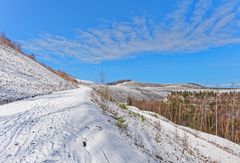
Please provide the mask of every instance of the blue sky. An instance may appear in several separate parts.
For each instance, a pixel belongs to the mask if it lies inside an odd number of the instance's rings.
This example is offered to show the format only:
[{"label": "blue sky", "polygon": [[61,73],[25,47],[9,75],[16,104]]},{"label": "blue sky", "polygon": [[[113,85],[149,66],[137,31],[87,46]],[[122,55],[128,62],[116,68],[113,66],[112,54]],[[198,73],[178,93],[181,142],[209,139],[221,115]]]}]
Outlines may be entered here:
[{"label": "blue sky", "polygon": [[240,2],[236,0],[168,0],[161,1],[157,0],[120,0],[90,0],[86,1],[82,0],[50,0],[33,1],[31,0],[0,0],[0,32],[4,32],[7,36],[16,41],[20,42],[25,51],[29,53],[34,53],[39,60],[57,69],[63,70],[78,78],[96,81],[99,81],[99,74],[102,70],[106,75],[107,81],[112,81],[120,79],[131,79],[146,82],[171,83],[179,83],[194,82],[202,84],[209,85],[232,83],[240,83],[240,77],[239,73],[240,67]]}]

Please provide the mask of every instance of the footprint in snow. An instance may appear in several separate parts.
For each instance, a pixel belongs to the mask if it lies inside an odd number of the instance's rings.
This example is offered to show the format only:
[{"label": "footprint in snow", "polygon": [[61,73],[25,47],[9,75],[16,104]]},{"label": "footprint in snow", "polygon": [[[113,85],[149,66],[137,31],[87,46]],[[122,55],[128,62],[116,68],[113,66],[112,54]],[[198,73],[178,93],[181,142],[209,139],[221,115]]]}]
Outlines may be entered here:
[{"label": "footprint in snow", "polygon": [[98,128],[100,130],[104,129],[100,126],[96,126],[96,128]]},{"label": "footprint in snow", "polygon": [[14,145],[17,146],[20,144],[17,142],[15,142]]},{"label": "footprint in snow", "polygon": [[12,154],[9,154],[5,157],[8,158],[12,156]]}]

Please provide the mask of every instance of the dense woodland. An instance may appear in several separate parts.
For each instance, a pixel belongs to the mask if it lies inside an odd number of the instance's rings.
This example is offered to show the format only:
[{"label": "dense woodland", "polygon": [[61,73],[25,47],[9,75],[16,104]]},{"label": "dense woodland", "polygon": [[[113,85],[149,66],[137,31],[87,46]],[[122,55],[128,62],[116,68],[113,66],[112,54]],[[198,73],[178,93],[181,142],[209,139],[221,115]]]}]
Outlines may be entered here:
[{"label": "dense woodland", "polygon": [[163,116],[175,123],[181,125],[212,134],[215,134],[219,136],[230,140],[236,143],[240,144],[240,93],[221,93],[211,92],[205,91],[207,92],[173,92],[169,95],[165,101],[153,101],[137,100],[129,97],[128,101],[128,105],[135,106],[143,110],[152,111],[158,113]]}]

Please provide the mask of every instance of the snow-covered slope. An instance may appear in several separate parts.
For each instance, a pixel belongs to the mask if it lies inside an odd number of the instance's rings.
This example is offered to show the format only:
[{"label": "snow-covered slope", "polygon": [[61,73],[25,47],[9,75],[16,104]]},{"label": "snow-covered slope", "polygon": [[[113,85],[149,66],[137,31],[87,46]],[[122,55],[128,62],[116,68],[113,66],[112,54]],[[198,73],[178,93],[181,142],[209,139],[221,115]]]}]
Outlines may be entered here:
[{"label": "snow-covered slope", "polygon": [[92,85],[97,84],[95,82],[88,80],[83,80],[77,79],[78,83],[82,85]]},{"label": "snow-covered slope", "polygon": [[[133,124],[132,127],[132,133],[138,137],[143,146],[152,153],[161,157],[163,161],[178,162],[203,162],[232,163],[236,163],[240,162],[240,145],[234,143],[226,139],[216,136],[201,132],[185,127],[177,125],[158,115],[150,112],[145,111],[141,111],[134,107],[130,106],[129,109],[130,110],[141,115],[145,117],[145,122],[140,124],[135,121],[131,120],[128,122]],[[156,130],[156,126],[158,126],[159,130]]]},{"label": "snow-covered slope", "polygon": [[10,101],[15,101],[15,100],[39,94],[43,94],[55,91],[70,89],[75,87],[73,84],[66,81],[36,62],[24,55],[7,46],[0,44],[0,104],[6,103]]},{"label": "snow-covered slope", "polygon": [[[152,113],[139,111],[137,108],[129,107],[126,109],[120,109],[115,103],[108,101],[103,101],[88,87],[81,86],[80,88],[36,97],[34,98],[18,101],[0,106],[0,162],[61,162],[72,163],[70,162],[95,163],[113,162],[119,163],[132,162],[136,163],[155,162],[221,162],[238,163],[240,160],[240,146],[229,141],[215,136],[192,130],[188,128],[176,125],[159,116]],[[121,116],[127,123],[126,128],[119,128],[116,124]],[[94,103],[101,104],[105,106],[105,113]],[[87,140],[87,145],[84,149],[82,141],[85,137]]]},{"label": "snow-covered slope", "polygon": [[[91,88],[82,87],[81,88],[73,90],[55,93],[48,95],[36,97],[32,99],[28,99],[7,104],[0,106],[0,162],[63,162],[67,163],[76,162],[97,163],[114,162],[118,163],[133,162],[147,162],[148,160],[147,156],[138,149],[135,145],[131,144],[121,136],[117,126],[110,124],[111,118],[102,114],[101,110],[92,102],[90,97],[91,93]],[[83,138],[87,138],[87,148],[83,147],[82,142]]]},{"label": "snow-covered slope", "polygon": [[157,101],[166,99],[167,95],[171,94],[171,92],[181,92],[185,91],[192,92],[208,91],[219,92],[240,92],[240,89],[233,89],[221,88],[217,89],[204,87],[197,84],[192,83],[188,84],[159,84],[143,83],[132,81],[128,81],[130,82],[125,82],[113,85],[101,85],[97,84],[92,86],[93,87],[97,90],[102,91],[100,90],[107,89],[108,93],[112,95],[117,102],[127,102],[129,96],[130,97],[140,100],[153,100]]},{"label": "snow-covered slope", "polygon": [[101,105],[108,105],[103,108],[110,111],[110,116],[115,117],[113,116],[121,117],[126,121],[127,125],[127,129],[123,132],[126,137],[141,149],[145,153],[159,162],[183,162],[190,163],[200,162],[207,163],[205,162],[230,163],[236,163],[240,162],[240,145],[232,142],[226,139],[213,135],[194,130],[187,127],[180,126],[175,124],[163,117],[152,112],[142,111],[137,108],[132,106],[128,106],[127,109],[121,109],[113,102],[109,102],[103,101]]}]

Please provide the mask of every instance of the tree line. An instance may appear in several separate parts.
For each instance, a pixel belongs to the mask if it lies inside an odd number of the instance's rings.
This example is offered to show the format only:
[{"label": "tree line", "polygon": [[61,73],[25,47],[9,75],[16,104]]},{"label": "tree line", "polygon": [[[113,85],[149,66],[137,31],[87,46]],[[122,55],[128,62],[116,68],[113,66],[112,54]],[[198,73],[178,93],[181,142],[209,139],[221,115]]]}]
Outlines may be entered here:
[{"label": "tree line", "polygon": [[140,109],[157,113],[165,117],[175,123],[184,126],[208,133],[217,135],[224,138],[228,139],[236,143],[240,144],[240,93],[235,92],[223,93],[206,91],[202,92],[189,92],[186,91],[182,92],[171,92],[164,101],[156,101],[138,100],[131,97],[128,98],[128,105],[136,106]]}]

